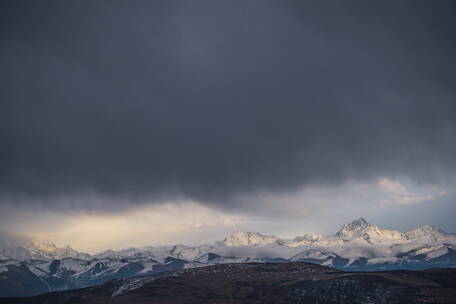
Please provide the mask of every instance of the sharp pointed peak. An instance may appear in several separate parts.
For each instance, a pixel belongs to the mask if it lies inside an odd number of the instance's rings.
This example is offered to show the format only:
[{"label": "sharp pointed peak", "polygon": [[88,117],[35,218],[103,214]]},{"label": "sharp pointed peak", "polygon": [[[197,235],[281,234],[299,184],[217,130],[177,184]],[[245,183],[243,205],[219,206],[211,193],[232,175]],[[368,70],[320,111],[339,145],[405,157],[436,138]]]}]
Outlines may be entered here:
[{"label": "sharp pointed peak", "polygon": [[369,223],[365,218],[361,217],[359,217],[359,218],[352,221],[351,223],[354,224],[369,224]]},{"label": "sharp pointed peak", "polygon": [[375,225],[368,223],[363,217],[359,217],[361,218],[356,219],[349,223],[344,224],[340,230],[336,233],[337,236],[347,238],[347,237],[351,237],[355,234],[358,234],[370,227],[378,227]]}]

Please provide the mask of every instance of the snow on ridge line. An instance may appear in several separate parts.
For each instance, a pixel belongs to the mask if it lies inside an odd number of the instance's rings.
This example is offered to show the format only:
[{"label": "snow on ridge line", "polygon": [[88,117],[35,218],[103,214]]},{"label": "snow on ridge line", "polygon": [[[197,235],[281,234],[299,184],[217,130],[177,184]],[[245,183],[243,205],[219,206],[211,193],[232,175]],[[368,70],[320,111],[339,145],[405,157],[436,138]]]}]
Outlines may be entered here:
[{"label": "snow on ridge line", "polygon": [[375,224],[371,224],[362,217],[349,223],[344,224],[340,230],[334,234],[326,236],[316,235],[305,235],[301,237],[297,237],[292,240],[282,239],[278,237],[243,231],[236,231],[226,238],[224,242],[226,246],[262,246],[266,245],[295,247],[305,245],[316,245],[321,247],[340,246],[348,244],[346,243],[377,245],[383,244],[388,245],[400,244],[410,242],[424,242],[429,243],[447,241],[451,243],[456,243],[456,234],[447,233],[440,229],[429,225],[424,225],[412,230],[406,232],[384,229]]},{"label": "snow on ridge line", "polygon": [[[225,246],[230,247],[271,247],[276,248],[287,247],[291,248],[311,245],[325,248],[338,247],[345,247],[349,245],[360,246],[390,246],[412,244],[440,244],[445,243],[456,244],[456,234],[447,233],[440,229],[429,225],[424,225],[406,232],[384,229],[368,222],[363,218],[359,218],[350,223],[344,224],[338,232],[326,236],[305,234],[292,239],[285,239],[272,235],[264,235],[260,233],[237,230],[232,233],[221,243]],[[0,258],[5,259],[11,258],[16,260],[25,261],[33,259],[53,260],[57,259],[74,258],[88,261],[97,258],[112,258],[119,259],[127,257],[134,257],[151,259],[161,262],[168,256],[186,260],[195,260],[208,252],[212,251],[221,246],[220,242],[213,245],[191,246],[182,245],[153,247],[149,246],[138,248],[133,247],[119,250],[108,250],[100,254],[92,255],[81,253],[68,246],[60,248],[49,242],[32,242],[24,246],[13,248],[0,248]]]}]

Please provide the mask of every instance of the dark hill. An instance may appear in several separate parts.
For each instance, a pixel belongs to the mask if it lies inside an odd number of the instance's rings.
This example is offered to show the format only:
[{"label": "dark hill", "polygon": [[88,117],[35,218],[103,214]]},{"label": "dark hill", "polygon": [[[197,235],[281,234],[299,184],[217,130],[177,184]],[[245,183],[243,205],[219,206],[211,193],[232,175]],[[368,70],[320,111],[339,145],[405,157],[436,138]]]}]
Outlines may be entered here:
[{"label": "dark hill", "polygon": [[18,298],[0,299],[0,303],[16,304],[72,304],[85,303],[96,304],[127,303],[131,304],[222,303],[335,303],[456,303],[456,269],[435,269],[419,271],[347,272],[307,263],[250,263],[248,264],[224,264],[119,280],[113,280],[99,286],[82,289],[51,293],[29,298]]}]

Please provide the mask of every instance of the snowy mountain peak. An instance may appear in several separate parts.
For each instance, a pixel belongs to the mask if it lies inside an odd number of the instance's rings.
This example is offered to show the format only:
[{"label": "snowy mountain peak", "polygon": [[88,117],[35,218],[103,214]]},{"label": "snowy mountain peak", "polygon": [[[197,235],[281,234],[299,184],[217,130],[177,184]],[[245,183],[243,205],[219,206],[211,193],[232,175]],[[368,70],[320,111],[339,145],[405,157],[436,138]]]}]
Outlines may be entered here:
[{"label": "snowy mountain peak", "polygon": [[439,228],[429,225],[424,225],[404,233],[396,230],[390,230],[381,228],[377,225],[368,223],[363,217],[344,225],[336,234],[337,237],[345,241],[366,242],[372,244],[396,244],[410,241],[431,242],[429,243],[447,241],[456,242],[456,235],[445,232]]},{"label": "snowy mountain peak", "polygon": [[361,233],[365,231],[367,228],[374,227],[378,227],[369,223],[364,219],[364,218],[360,218],[355,220],[350,223],[344,224],[340,230],[336,233],[336,236],[343,238],[351,238],[355,236],[359,237]]},{"label": "snowy mountain peak", "polygon": [[442,233],[444,232],[439,228],[434,226],[428,225],[423,225],[419,227],[414,230],[418,230],[429,233],[433,232]]},{"label": "snowy mountain peak", "polygon": [[353,221],[352,222],[353,225],[361,226],[365,226],[370,224],[362,217],[359,218]]},{"label": "snowy mountain peak", "polygon": [[439,228],[432,226],[428,225],[424,225],[414,229],[408,231],[404,234],[406,239],[409,240],[414,240],[421,239],[426,240],[432,242],[436,242],[449,239],[452,240],[456,240],[456,235],[455,235],[451,233],[447,233],[442,230]]},{"label": "snowy mountain peak", "polygon": [[264,245],[268,245],[273,243],[279,240],[279,238],[275,236],[266,236],[259,233],[237,230],[230,234],[224,241],[225,245],[230,246],[249,246]]},{"label": "snowy mountain peak", "polygon": [[22,244],[16,244],[6,247],[0,249],[0,257],[5,258],[9,258],[18,260],[41,259],[47,260],[50,259],[58,259],[71,257],[76,258],[87,259],[91,257],[88,254],[80,253],[69,246],[68,245],[61,248],[56,246],[55,244],[47,240],[43,241],[39,241],[31,239],[26,242]]},{"label": "snowy mountain peak", "polygon": [[35,240],[31,241],[27,244],[24,247],[27,249],[35,251],[41,251],[52,252],[57,250],[57,246],[52,242],[48,240],[39,241]]},{"label": "snowy mountain peak", "polygon": [[346,242],[347,241],[362,242],[372,244],[387,244],[402,243],[405,239],[404,235],[401,231],[383,229],[376,225],[368,223],[364,218],[360,218],[348,224],[344,224],[342,228],[336,233],[336,237]]},{"label": "snowy mountain peak", "polygon": [[409,242],[425,242],[429,243],[442,242],[447,242],[456,243],[456,235],[446,233],[436,227],[425,225],[404,233],[400,231],[394,230],[384,229],[375,224],[371,224],[365,219],[361,217],[349,223],[344,224],[338,232],[329,236],[315,235],[306,235],[289,240],[281,239],[272,235],[263,235],[259,233],[236,230],[224,240],[225,245],[234,247],[237,246],[260,246],[279,247],[283,246],[292,247],[297,247],[307,245],[321,246],[325,247],[332,246],[339,246],[347,243],[362,245],[386,245],[401,244]]},{"label": "snowy mountain peak", "polygon": [[350,223],[347,225],[351,225],[353,227],[365,228],[371,225],[373,225],[369,223],[369,222],[362,217],[358,218],[359,219],[354,220]]}]

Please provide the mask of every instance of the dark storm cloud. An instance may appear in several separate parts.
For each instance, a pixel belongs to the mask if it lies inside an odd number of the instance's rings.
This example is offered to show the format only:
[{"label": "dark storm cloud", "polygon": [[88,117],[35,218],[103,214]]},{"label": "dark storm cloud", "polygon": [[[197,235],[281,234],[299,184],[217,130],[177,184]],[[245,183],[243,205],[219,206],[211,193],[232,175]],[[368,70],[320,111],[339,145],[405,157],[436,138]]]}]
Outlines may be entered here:
[{"label": "dark storm cloud", "polygon": [[456,95],[454,82],[456,78],[455,7],[453,1],[342,1],[47,1],[2,1],[0,12],[1,107],[0,116],[0,192],[5,201],[44,199],[51,202],[53,197],[73,197],[85,192],[125,198],[165,198],[186,197],[229,207],[233,197],[252,191],[280,191],[317,183],[337,183],[345,180],[404,175],[423,182],[440,182],[454,178],[456,171]]}]

